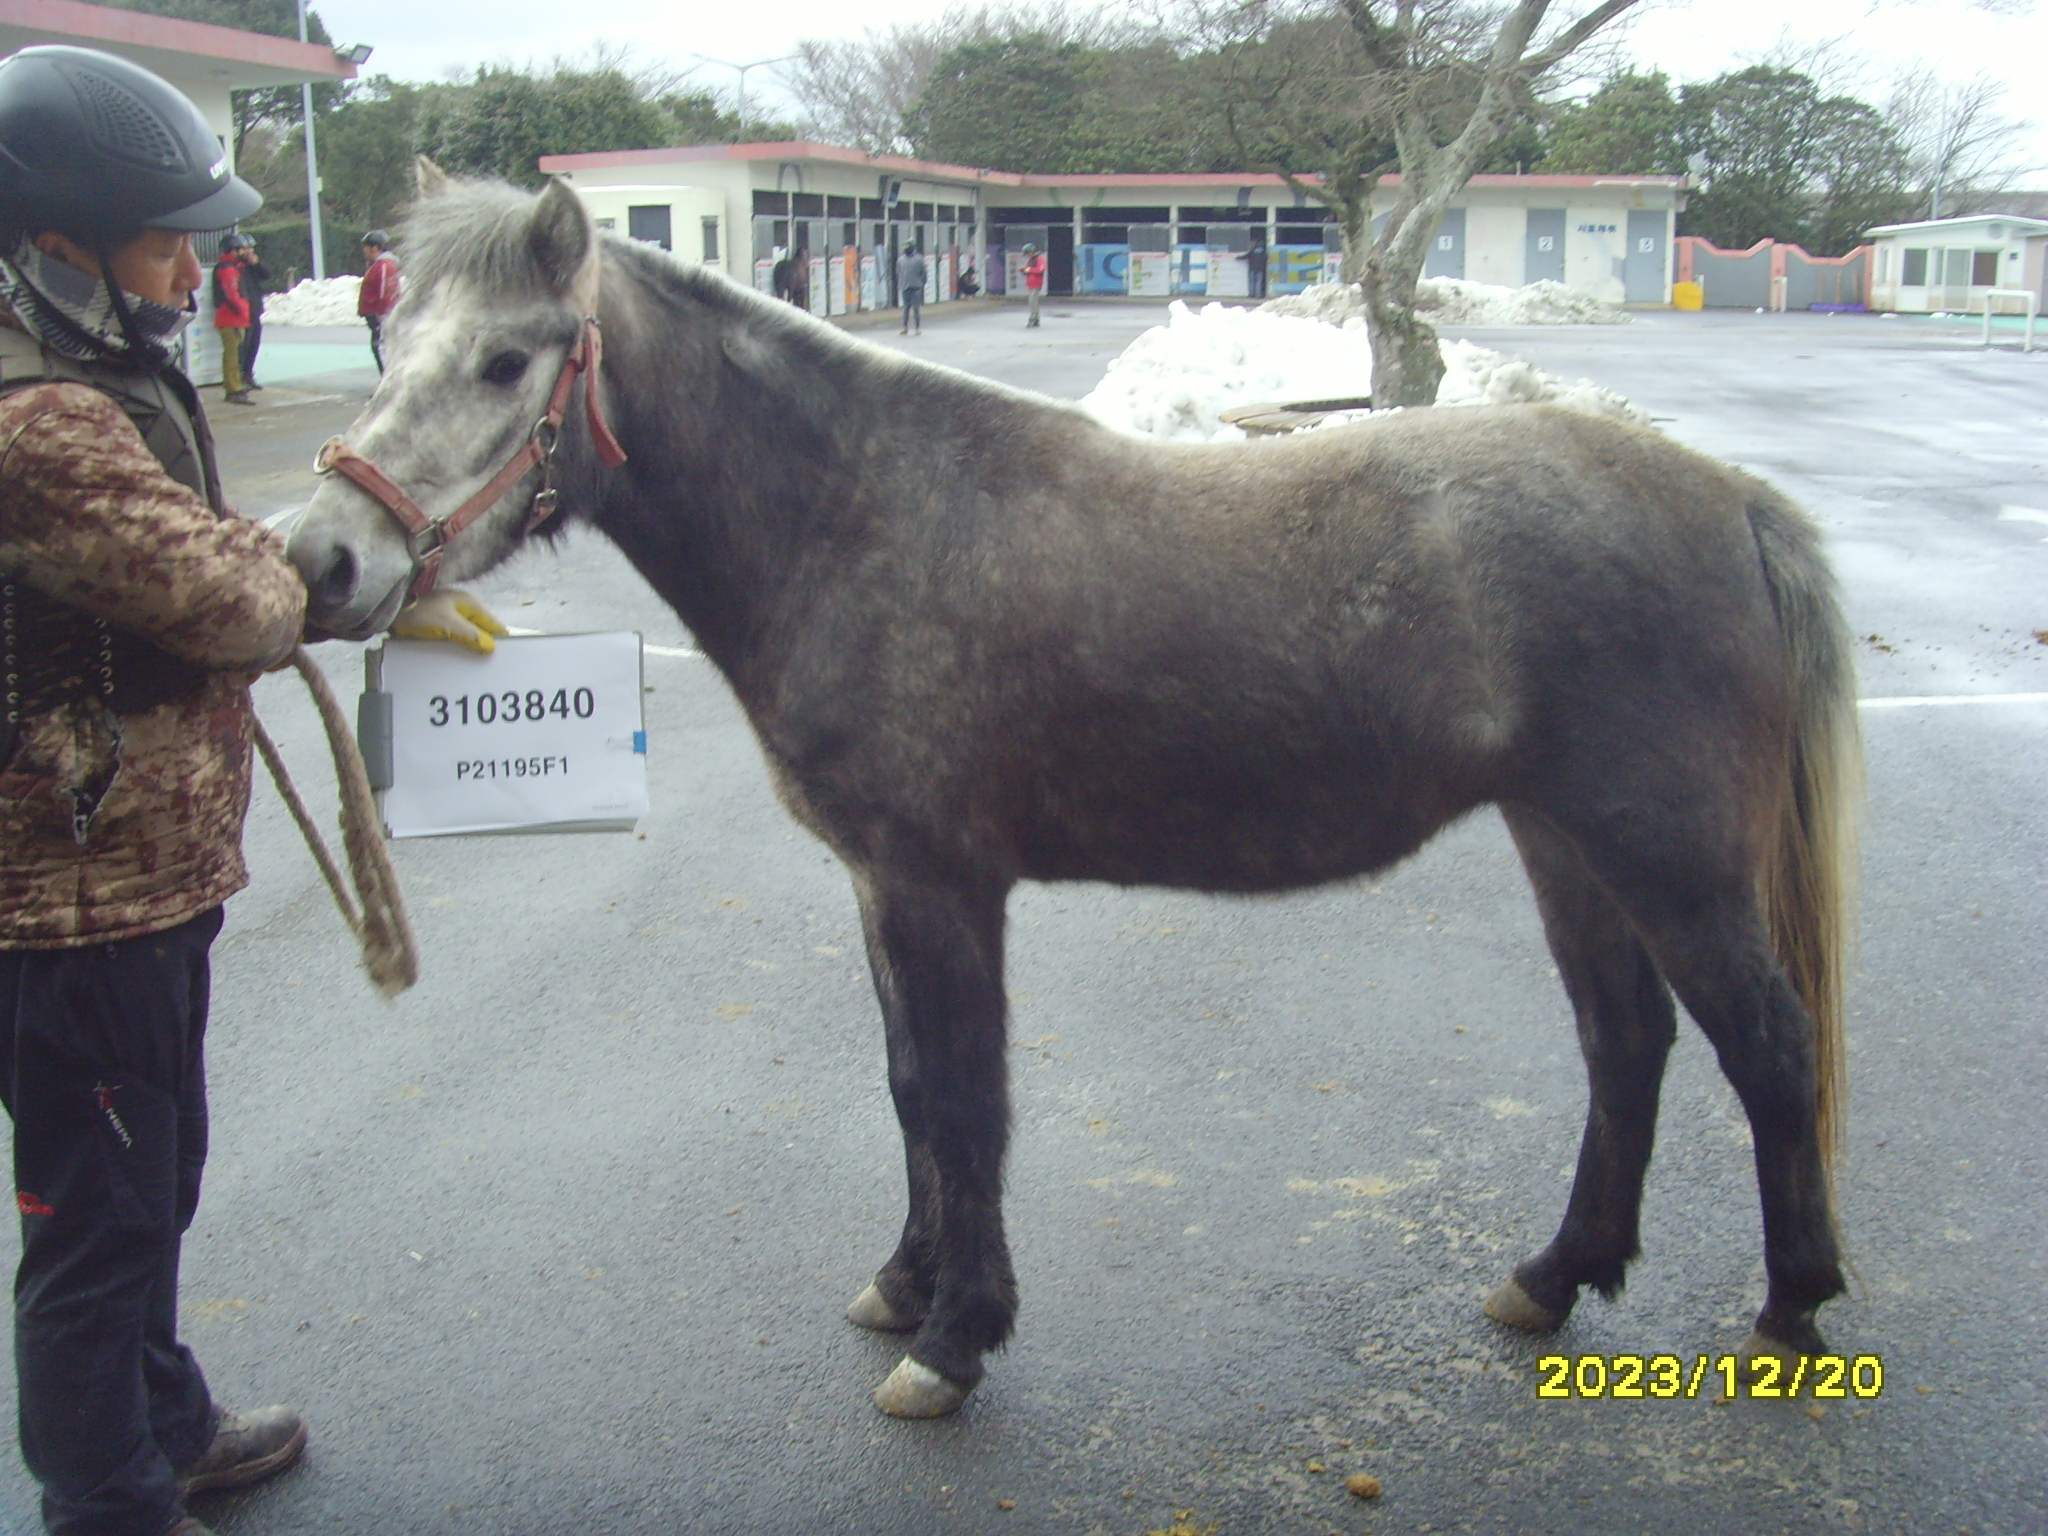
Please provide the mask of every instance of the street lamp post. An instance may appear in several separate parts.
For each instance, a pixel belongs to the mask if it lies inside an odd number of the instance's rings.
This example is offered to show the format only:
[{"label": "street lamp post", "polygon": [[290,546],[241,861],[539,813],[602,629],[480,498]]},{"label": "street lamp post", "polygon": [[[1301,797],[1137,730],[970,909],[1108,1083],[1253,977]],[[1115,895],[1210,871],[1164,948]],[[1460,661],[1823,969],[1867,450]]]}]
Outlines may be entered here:
[{"label": "street lamp post", "polygon": [[[302,107],[305,144],[312,273],[315,279],[325,279],[324,244],[321,211],[321,188],[317,165],[312,90],[310,82],[302,82]],[[305,0],[298,0],[297,11],[299,38],[302,43],[309,42]]]},{"label": "street lamp post", "polygon": [[755,61],[743,64],[699,54],[692,55],[704,62],[735,70],[738,75],[736,110],[740,132],[745,133],[745,75],[752,69],[790,61],[798,56],[793,55]]}]

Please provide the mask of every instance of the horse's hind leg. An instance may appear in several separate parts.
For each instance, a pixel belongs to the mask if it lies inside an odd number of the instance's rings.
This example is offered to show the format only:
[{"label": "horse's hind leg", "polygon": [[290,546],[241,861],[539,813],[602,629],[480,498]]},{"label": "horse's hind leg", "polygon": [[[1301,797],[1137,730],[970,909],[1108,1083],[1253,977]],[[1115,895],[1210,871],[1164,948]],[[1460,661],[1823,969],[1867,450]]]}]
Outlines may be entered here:
[{"label": "horse's hind leg", "polygon": [[1686,803],[1697,813],[1696,825],[1667,822],[1651,844],[1581,835],[1577,843],[1586,865],[1629,919],[1659,971],[1710,1041],[1750,1123],[1763,1219],[1768,1295],[1745,1352],[1790,1355],[1823,1352],[1813,1315],[1820,1305],[1844,1289],[1827,1172],[1821,1155],[1815,1043],[1812,1023],[1771,943],[1761,911],[1757,880],[1734,834],[1716,826],[1711,794]]},{"label": "horse's hind leg", "polygon": [[1000,1196],[1008,1120],[1002,930],[1005,889],[997,884],[951,886],[876,874],[860,882],[868,954],[886,1026],[891,1091],[905,1141],[910,1208],[898,1249],[847,1313],[852,1321],[875,1329],[917,1330],[904,1359],[875,1393],[877,1407],[898,1417],[930,1417],[954,1411],[985,1373],[981,1355],[1007,1341],[1013,1327],[1018,1295],[1003,1230]]},{"label": "horse's hind leg", "polygon": [[1661,971],[1715,1048],[1721,1069],[1742,1102],[1751,1127],[1762,1212],[1768,1292],[1745,1354],[1793,1355],[1825,1352],[1813,1318],[1818,1306],[1844,1290],[1831,1189],[1819,1139],[1816,1060],[1811,1021],[1769,942],[1752,881],[1734,879],[1717,894],[1662,884],[1627,899]]},{"label": "horse's hind leg", "polygon": [[1619,907],[1595,880],[1575,847],[1547,823],[1529,812],[1509,810],[1507,818],[1538,898],[1546,935],[1573,1007],[1589,1080],[1589,1106],[1575,1180],[1559,1232],[1542,1252],[1523,1262],[1485,1303],[1495,1320],[1523,1329],[1550,1330],[1562,1324],[1585,1284],[1612,1298],[1624,1284],[1626,1266],[1638,1253],[1638,1221],[1643,1182],[1652,1149],[1661,1079],[1675,1032],[1674,1004],[1652,960]]}]

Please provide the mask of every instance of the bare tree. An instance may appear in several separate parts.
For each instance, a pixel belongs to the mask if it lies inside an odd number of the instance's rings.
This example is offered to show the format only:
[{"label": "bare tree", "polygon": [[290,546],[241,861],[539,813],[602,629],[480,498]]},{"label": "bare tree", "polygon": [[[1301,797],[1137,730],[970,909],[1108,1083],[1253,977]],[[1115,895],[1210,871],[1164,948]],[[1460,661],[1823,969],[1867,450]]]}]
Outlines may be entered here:
[{"label": "bare tree", "polygon": [[[1263,164],[1337,213],[1343,236],[1346,275],[1360,284],[1374,356],[1374,398],[1383,405],[1431,404],[1444,370],[1433,329],[1414,312],[1415,293],[1429,244],[1451,199],[1502,136],[1533,111],[1540,92],[1557,89],[1566,63],[1633,7],[1638,0],[1600,0],[1569,20],[1551,21],[1549,0],[1480,7],[1461,0],[1215,0],[1197,14],[1197,29],[1217,51],[1233,98],[1233,135],[1251,163]],[[1399,181],[1377,235],[1371,229],[1371,202],[1383,176],[1398,169]]]},{"label": "bare tree", "polygon": [[867,29],[860,39],[803,39],[796,44],[796,60],[782,71],[784,82],[797,103],[804,132],[823,141],[878,153],[906,151],[903,124],[941,58],[953,47],[973,36],[968,24],[980,18],[953,11],[935,22],[896,25],[885,30]]},{"label": "bare tree", "polygon": [[1894,81],[1885,116],[1907,151],[1920,206],[1929,219],[1985,209],[2027,172],[2043,168],[2017,164],[2013,151],[2034,124],[2008,117],[1999,110],[2007,90],[2004,84],[1984,74],[1958,82],[1945,82],[1927,67],[1908,70]]},{"label": "bare tree", "polygon": [[824,141],[879,153],[910,153],[905,122],[943,58],[956,47],[1027,34],[1094,47],[1116,46],[1136,42],[1147,26],[1132,13],[1080,7],[1053,1],[1037,5],[953,7],[933,21],[866,29],[859,39],[803,39],[796,46],[796,60],[781,73],[799,108],[804,131]]},{"label": "bare tree", "polygon": [[[1883,120],[1905,151],[1910,176],[1909,187],[1921,215],[1932,218],[1983,210],[1996,204],[2022,176],[2042,171],[2048,166],[2021,164],[2014,151],[2036,125],[2007,115],[2001,110],[2009,88],[1986,73],[1962,80],[1947,79],[1925,64],[1905,69],[1886,81],[1878,66],[1846,36],[1801,41],[1787,27],[1770,50],[1754,57],[1759,62],[1797,71],[1811,78],[1824,96],[1856,96],[1871,102],[1883,101]],[[1997,14],[2021,14],[2033,9],[2032,0],[1978,0],[1977,8]]]}]

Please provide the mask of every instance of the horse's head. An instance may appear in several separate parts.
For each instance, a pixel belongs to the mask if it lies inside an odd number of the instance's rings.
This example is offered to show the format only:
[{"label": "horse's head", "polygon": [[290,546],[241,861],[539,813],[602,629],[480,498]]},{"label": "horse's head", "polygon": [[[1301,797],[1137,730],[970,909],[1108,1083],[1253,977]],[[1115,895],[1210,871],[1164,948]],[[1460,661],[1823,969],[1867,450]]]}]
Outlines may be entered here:
[{"label": "horse's head", "polygon": [[[309,625],[336,637],[362,639],[386,629],[445,530],[409,531],[403,520],[460,527],[438,555],[438,579],[452,584],[488,571],[518,546],[530,529],[544,470],[528,445],[551,445],[553,432],[536,426],[553,411],[558,420],[572,384],[565,368],[585,340],[584,317],[595,313],[602,253],[590,219],[575,193],[558,181],[537,197],[496,183],[457,183],[422,161],[419,198],[407,229],[403,296],[383,331],[388,372],[343,441],[323,450],[322,463],[345,471],[325,475],[290,539],[290,555],[310,588]],[[525,452],[526,465],[495,495],[488,488]]]}]

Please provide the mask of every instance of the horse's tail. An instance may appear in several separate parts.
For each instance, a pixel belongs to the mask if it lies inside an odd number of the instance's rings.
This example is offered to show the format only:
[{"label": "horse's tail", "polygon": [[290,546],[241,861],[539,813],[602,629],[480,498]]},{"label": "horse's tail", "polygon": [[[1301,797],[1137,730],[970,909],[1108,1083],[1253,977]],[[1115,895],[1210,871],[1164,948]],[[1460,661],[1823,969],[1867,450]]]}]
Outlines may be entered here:
[{"label": "horse's tail", "polygon": [[1817,1092],[1817,1131],[1823,1162],[1831,1169],[1845,1137],[1846,1066],[1843,1036],[1844,983],[1854,906],[1857,832],[1862,798],[1861,750],[1851,641],[1815,526],[1792,504],[1769,492],[1751,496],[1746,510],[1785,642],[1791,710],[1784,789],[1760,882],[1763,910],[1774,948],[1811,1020]]}]

